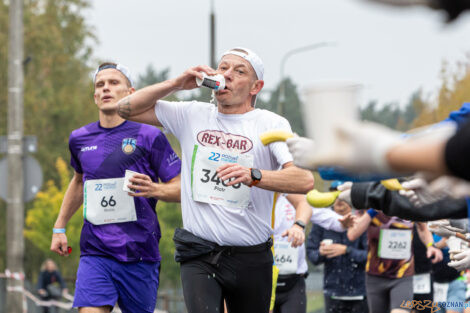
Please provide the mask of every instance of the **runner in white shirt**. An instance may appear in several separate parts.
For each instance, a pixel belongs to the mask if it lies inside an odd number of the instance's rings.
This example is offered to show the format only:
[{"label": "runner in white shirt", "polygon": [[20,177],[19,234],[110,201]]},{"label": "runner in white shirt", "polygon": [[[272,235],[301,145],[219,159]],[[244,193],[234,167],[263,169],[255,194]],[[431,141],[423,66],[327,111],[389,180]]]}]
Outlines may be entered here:
[{"label": "runner in white shirt", "polygon": [[306,312],[305,278],[307,277],[308,266],[306,260],[305,244],[297,247],[292,246],[285,235],[285,232],[292,227],[296,219],[296,210],[305,210],[309,209],[312,211],[311,222],[317,224],[326,229],[342,232],[353,225],[355,218],[350,214],[344,217],[329,209],[323,209],[311,208],[307,202],[305,196],[296,194],[282,194],[277,198],[275,210],[274,243],[275,263],[279,270],[279,274],[277,283],[274,313],[291,313],[289,312],[301,313]]},{"label": "runner in white shirt", "polygon": [[[273,191],[292,193],[305,193],[313,188],[313,177],[311,173],[294,166],[286,144],[280,141],[264,147],[259,138],[260,133],[276,129],[291,131],[288,121],[274,113],[254,108],[256,96],[264,85],[263,77],[264,71],[261,59],[249,49],[235,48],[222,55],[217,71],[205,65],[191,68],[178,77],[140,90],[118,103],[118,112],[124,118],[160,126],[172,133],[179,139],[182,150],[182,194],[181,198],[184,229],[176,229],[174,238],[176,246],[175,259],[181,263],[181,274],[185,299],[189,312],[222,312],[225,297],[229,312],[268,312],[271,290],[273,260],[270,245]],[[216,92],[217,105],[193,101],[189,102],[168,102],[160,99],[178,90],[190,90],[197,87],[196,78],[203,79],[202,71],[209,75],[222,74],[227,88]],[[286,235],[296,242],[304,236],[302,227],[294,224]],[[298,216],[304,216],[300,210]]]}]

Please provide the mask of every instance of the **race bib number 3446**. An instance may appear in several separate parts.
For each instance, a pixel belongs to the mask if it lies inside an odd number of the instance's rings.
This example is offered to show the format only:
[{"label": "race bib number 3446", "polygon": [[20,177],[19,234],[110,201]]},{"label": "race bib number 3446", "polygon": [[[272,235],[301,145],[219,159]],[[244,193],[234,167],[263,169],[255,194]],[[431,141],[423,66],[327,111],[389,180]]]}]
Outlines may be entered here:
[{"label": "race bib number 3446", "polygon": [[246,208],[250,201],[250,187],[240,183],[228,187],[228,183],[235,178],[223,182],[217,175],[217,168],[224,164],[231,163],[236,163],[246,167],[253,167],[253,157],[250,155],[240,154],[228,151],[211,148],[195,145],[193,152],[191,180],[193,199],[197,201],[231,207]]}]

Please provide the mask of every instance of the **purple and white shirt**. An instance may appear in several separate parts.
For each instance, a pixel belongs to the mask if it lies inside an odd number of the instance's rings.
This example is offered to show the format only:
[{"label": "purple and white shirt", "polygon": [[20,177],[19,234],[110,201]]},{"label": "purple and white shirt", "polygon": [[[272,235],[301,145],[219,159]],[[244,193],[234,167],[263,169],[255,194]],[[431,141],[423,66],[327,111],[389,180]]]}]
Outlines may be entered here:
[{"label": "purple and white shirt", "polygon": [[[126,168],[147,175],[155,182],[166,182],[177,176],[181,169],[181,161],[173,150],[164,134],[157,128],[149,125],[126,121],[113,128],[102,128],[98,121],[82,127],[72,132],[69,139],[69,147],[71,154],[71,165],[77,173],[83,174],[83,182],[94,179],[123,178]],[[95,255],[112,257],[123,262],[147,261],[154,262],[161,260],[158,243],[161,236],[161,232],[155,208],[158,199],[152,198],[136,197],[134,199],[137,217],[137,221],[131,222],[98,225],[94,225],[85,220],[82,229],[80,243],[81,255]]]}]

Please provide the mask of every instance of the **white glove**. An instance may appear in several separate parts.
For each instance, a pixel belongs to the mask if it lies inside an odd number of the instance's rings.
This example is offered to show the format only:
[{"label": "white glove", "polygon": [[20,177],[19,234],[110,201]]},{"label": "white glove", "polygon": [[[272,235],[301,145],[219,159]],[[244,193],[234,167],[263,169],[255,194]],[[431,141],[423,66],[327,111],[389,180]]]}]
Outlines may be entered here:
[{"label": "white glove", "polygon": [[338,199],[346,202],[351,206],[352,206],[351,191],[353,184],[352,182],[346,182],[341,185],[340,185],[336,188],[341,192],[338,197]]},{"label": "white glove", "polygon": [[289,150],[292,155],[294,160],[294,164],[299,167],[312,170],[315,169],[313,156],[315,155],[315,146],[313,140],[305,137],[293,137],[286,140]]},{"label": "white glove", "polygon": [[430,203],[435,202],[447,196],[447,193],[437,192],[431,192],[427,183],[423,178],[416,178],[409,181],[403,182],[402,185],[404,189],[399,191],[399,194],[408,198],[408,199],[414,206],[419,207]]},{"label": "white glove", "polygon": [[332,140],[319,146],[316,142],[314,147],[302,138],[297,139],[293,138],[287,140],[289,149],[293,156],[295,164],[308,169],[315,169],[320,166],[341,166],[349,170],[375,173],[390,172],[386,161],[385,156],[389,149],[396,144],[402,141],[399,133],[391,130],[381,125],[368,122],[351,122],[340,124],[335,128]]},{"label": "white glove", "polygon": [[446,227],[450,226],[450,224],[448,220],[436,220],[438,221],[434,221],[428,222],[428,227],[431,232],[434,233],[439,236],[443,237],[447,237],[454,236],[455,232],[448,229]]},{"label": "white glove", "polygon": [[457,271],[461,271],[470,268],[470,250],[466,250],[464,251],[459,253],[455,255],[454,256],[454,261],[448,262],[448,266],[455,268]]},{"label": "white glove", "polygon": [[429,188],[430,192],[435,193],[442,193],[446,195],[446,196],[450,196],[456,198],[462,198],[466,196],[470,196],[470,183],[455,177],[449,176],[441,176],[431,182]]},{"label": "white glove", "polygon": [[465,234],[467,230],[452,226],[450,222],[447,220],[437,220],[439,221],[434,221],[428,222],[428,227],[430,231],[442,237],[446,237],[455,236],[457,232]]}]

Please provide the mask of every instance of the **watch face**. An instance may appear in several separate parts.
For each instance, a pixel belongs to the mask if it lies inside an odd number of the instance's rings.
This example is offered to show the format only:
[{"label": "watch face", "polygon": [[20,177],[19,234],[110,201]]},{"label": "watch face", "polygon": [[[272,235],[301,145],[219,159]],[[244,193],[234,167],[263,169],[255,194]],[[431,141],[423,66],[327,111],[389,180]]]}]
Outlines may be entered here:
[{"label": "watch face", "polygon": [[257,180],[257,181],[261,180],[262,176],[260,170],[256,169],[251,169],[251,176],[253,180]]}]

